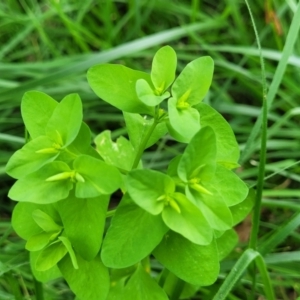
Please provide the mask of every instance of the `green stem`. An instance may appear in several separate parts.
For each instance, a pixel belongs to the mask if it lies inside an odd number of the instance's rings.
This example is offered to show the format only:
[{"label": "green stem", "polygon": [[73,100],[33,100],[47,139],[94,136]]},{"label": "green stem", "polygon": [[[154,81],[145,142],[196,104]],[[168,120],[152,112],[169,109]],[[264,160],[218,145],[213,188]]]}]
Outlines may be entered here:
[{"label": "green stem", "polygon": [[179,278],[177,276],[176,279],[173,280],[172,285],[172,290],[170,296],[170,300],[176,300],[180,299],[180,296],[182,292],[185,285],[185,282]]},{"label": "green stem", "polygon": [[42,283],[38,281],[34,278],[34,283],[36,298],[38,300],[44,300],[44,294],[43,285]]},{"label": "green stem", "polygon": [[106,218],[110,218],[110,217],[114,216],[114,215],[116,211],[116,209],[112,210],[107,211],[106,216]]},{"label": "green stem", "polygon": [[143,153],[148,141],[157,125],[158,124],[158,120],[155,118],[153,123],[149,129],[147,133],[143,138],[139,146],[134,162],[132,168],[133,169],[137,168],[138,165]]},{"label": "green stem", "polygon": [[[251,19],[256,40],[260,55],[261,70],[262,84],[262,107],[261,136],[260,159],[258,172],[257,185],[256,196],[255,203],[252,216],[252,227],[250,235],[249,248],[256,250],[259,230],[260,219],[260,215],[262,199],[262,195],[264,184],[265,170],[267,147],[267,138],[268,116],[267,89],[266,76],[265,72],[265,68],[260,41],[258,33],[256,26],[248,0],[245,0],[246,5]],[[255,299],[256,283],[256,262],[253,262],[252,268],[250,268],[252,280],[252,290],[251,295],[252,299]]]},{"label": "green stem", "polygon": [[169,273],[169,270],[165,268],[164,268],[161,273],[159,279],[158,283],[160,287],[161,285],[162,289],[164,285],[166,280]]},{"label": "green stem", "polygon": [[260,43],[258,34],[255,23],[249,4],[247,0],[245,0],[250,16],[253,26],[254,31],[260,54],[261,65],[262,81],[262,92],[263,96],[262,103],[262,132],[261,137],[260,158],[258,174],[256,195],[255,204],[253,212],[252,223],[252,228],[250,237],[249,248],[256,249],[259,229],[260,218],[260,214],[264,182],[265,168],[266,159],[267,127],[268,123],[267,120],[268,114],[268,110],[266,98],[267,90],[265,70],[264,62]]}]

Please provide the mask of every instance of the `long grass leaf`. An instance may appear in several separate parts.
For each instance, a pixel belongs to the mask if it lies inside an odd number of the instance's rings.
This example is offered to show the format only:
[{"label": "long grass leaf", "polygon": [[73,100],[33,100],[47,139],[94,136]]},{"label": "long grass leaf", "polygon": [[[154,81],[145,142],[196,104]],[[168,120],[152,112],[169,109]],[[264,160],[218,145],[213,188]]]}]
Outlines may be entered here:
[{"label": "long grass leaf", "polygon": [[293,217],[284,224],[282,224],[276,229],[274,231],[268,239],[261,244],[258,248],[259,252],[263,255],[264,255],[270,252],[278,245],[282,242],[295,230],[300,226],[300,214],[298,211]]},{"label": "long grass leaf", "polygon": [[5,101],[9,98],[17,97],[24,92],[40,85],[52,83],[60,79],[85,71],[90,67],[96,64],[104,63],[135,53],[139,51],[178,39],[189,34],[190,32],[210,30],[222,26],[222,21],[212,20],[205,23],[196,23],[189,25],[175,28],[161,32],[142,38],[129,42],[109,50],[104,51],[100,53],[92,55],[85,61],[77,62],[70,66],[65,67],[49,75],[25,83],[13,89],[14,90],[9,89],[2,91],[0,94],[1,101]]},{"label": "long grass leaf", "polygon": [[[267,106],[268,110],[269,110],[274,100],[281,82],[291,55],[295,44],[299,36],[298,34],[300,26],[300,2],[294,15],[287,37],[285,45],[283,50],[282,57],[278,65],[272,82],[269,89],[267,96]],[[240,162],[242,165],[249,158],[255,149],[255,138],[259,135],[260,129],[262,123],[263,115],[263,110],[260,115],[256,121],[250,134],[245,147],[241,155]]]},{"label": "long grass leaf", "polygon": [[230,272],[214,297],[213,300],[219,300],[228,299],[227,297],[232,290],[237,281],[241,278],[247,269],[250,264],[255,261],[257,265],[261,275],[264,285],[265,294],[268,300],[275,300],[270,278],[267,270],[266,265],[262,257],[258,252],[251,249],[247,249],[240,257],[236,263],[232,268]]}]

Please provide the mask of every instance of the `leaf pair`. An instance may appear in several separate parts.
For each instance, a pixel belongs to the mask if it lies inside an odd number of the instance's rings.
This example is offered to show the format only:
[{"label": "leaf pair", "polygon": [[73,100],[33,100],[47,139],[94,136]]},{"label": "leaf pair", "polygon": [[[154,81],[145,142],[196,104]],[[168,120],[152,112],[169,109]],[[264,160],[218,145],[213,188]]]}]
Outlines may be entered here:
[{"label": "leaf pair", "polygon": [[168,300],[167,294],[165,292],[144,268],[141,264],[138,264],[133,273],[129,278],[126,277],[113,283],[111,286],[110,292],[107,299],[120,299],[129,300],[133,299],[138,300],[150,300],[154,299],[161,300]]},{"label": "leaf pair", "polygon": [[45,271],[52,268],[68,253],[70,254],[75,268],[77,267],[76,257],[70,242],[67,237],[61,235],[63,228],[60,223],[60,219],[56,210],[53,205],[39,205],[31,203],[18,203],[14,209],[12,220],[13,227],[20,236],[27,240],[26,249],[38,253],[34,262],[34,269],[38,271]]},{"label": "leaf pair", "polygon": [[184,187],[185,194],[188,199],[198,207],[213,230],[225,231],[232,227],[232,216],[229,207],[237,204],[244,200],[248,192],[247,186],[233,172],[218,164],[217,165],[218,152],[216,136],[214,131],[211,127],[207,126],[202,128],[192,139],[181,156],[175,158],[171,163],[168,170],[168,174],[174,177],[178,185]]},{"label": "leaf pair", "polygon": [[149,106],[156,106],[160,104],[163,100],[170,97],[170,92],[166,91],[174,81],[177,62],[176,52],[169,46],[164,46],[157,51],[153,59],[152,64],[151,75],[151,79],[153,86],[149,85],[145,80],[139,79],[136,83],[136,91],[139,98],[143,103]]},{"label": "leaf pair", "polygon": [[59,161],[55,161],[47,164],[35,172],[25,177],[18,180],[12,187],[9,192],[9,197],[14,200],[24,202],[30,202],[43,204],[52,203],[67,198],[71,189],[75,186],[75,195],[79,198],[87,198],[96,197],[105,194],[111,194],[120,187],[121,181],[121,177],[119,172],[115,167],[111,166],[100,160],[86,155],[79,155],[74,161],[72,170],[66,162]]},{"label": "leaf pair", "polygon": [[170,134],[178,141],[188,143],[192,138],[200,129],[200,115],[198,110],[193,107],[198,104],[204,97],[206,95],[211,84],[213,74],[214,64],[212,58],[208,56],[204,56],[193,61],[188,64],[187,65],[176,79],[171,90],[172,97],[168,101],[169,122],[168,127]]},{"label": "leaf pair", "polygon": [[16,152],[10,159],[6,167],[6,172],[11,176],[18,179],[23,177],[37,170],[46,164],[56,159],[62,150],[69,146],[76,138],[82,126],[82,106],[80,98],[77,94],[71,94],[67,96],[58,104],[54,99],[43,93],[32,91],[25,94],[22,100],[22,116],[27,129],[32,139],[21,149]]},{"label": "leaf pair", "polygon": [[168,92],[164,93],[174,80],[176,67],[176,53],[171,47],[165,46],[158,50],[153,60],[152,66],[151,75],[119,65],[105,64],[95,66],[89,69],[87,77],[90,86],[97,95],[105,101],[125,112],[133,113],[154,115],[154,106],[157,106],[161,101],[170,96]]},{"label": "leaf pair", "polygon": [[183,194],[175,192],[175,184],[171,177],[159,172],[151,170],[134,170],[128,174],[127,181],[127,186],[128,192],[133,201],[147,212],[153,215],[161,214],[162,219],[169,228],[181,234],[194,243],[205,245],[211,243],[213,236],[212,230],[200,210],[183,195]]}]

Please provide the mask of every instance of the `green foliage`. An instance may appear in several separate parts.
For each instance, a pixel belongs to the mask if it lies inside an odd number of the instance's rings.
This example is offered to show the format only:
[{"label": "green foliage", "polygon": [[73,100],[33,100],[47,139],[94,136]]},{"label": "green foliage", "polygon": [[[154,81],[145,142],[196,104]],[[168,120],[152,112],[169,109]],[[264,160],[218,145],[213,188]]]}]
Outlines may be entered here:
[{"label": "green foliage", "polygon": [[[190,62],[175,80],[177,60],[175,51],[169,46],[165,46],[155,54],[150,75],[119,65],[105,64],[92,67],[88,72],[89,84],[97,95],[123,112],[129,139],[121,136],[113,143],[110,131],[106,130],[95,137],[96,151],[90,146],[91,134],[88,126],[82,122],[82,105],[78,94],[69,94],[58,103],[45,94],[33,91],[25,94],[22,103],[22,116],[32,139],[13,155],[7,165],[7,173],[19,180],[10,188],[9,197],[19,202],[14,209],[13,226],[17,233],[26,240],[26,249],[32,253],[31,266],[36,277],[43,282],[58,275],[57,266],[72,290],[79,299],[107,299],[120,296],[124,299],[168,299],[163,283],[150,276],[149,258],[151,254],[174,275],[172,280],[180,280],[194,286],[207,286],[213,284],[218,277],[221,260],[230,253],[238,240],[231,227],[248,213],[252,205],[247,186],[231,169],[238,166],[239,151],[235,138],[227,122],[214,110],[201,102],[207,93],[212,80],[213,62],[210,57],[201,57]],[[171,160],[167,172],[143,168],[141,160],[145,149],[154,144],[168,132],[177,142],[188,143],[182,153]],[[119,196],[121,200],[114,211],[110,209],[109,200]],[[169,278],[168,294],[174,294],[178,288],[171,288]],[[48,112],[35,120],[31,117],[44,111]],[[114,281],[114,288],[109,285],[110,276]],[[112,216],[111,223],[105,222]]]},{"label": "green foliage", "polygon": [[154,114],[154,109],[142,103],[139,99],[136,92],[136,80],[142,79],[152,85],[150,77],[147,73],[134,70],[121,65],[104,64],[95,66],[89,69],[87,78],[90,86],[97,95],[98,96],[119,109],[126,112],[144,114]]},{"label": "green foliage", "polygon": [[147,274],[143,268],[139,265],[135,272],[130,278],[124,289],[122,296],[123,300],[128,300],[132,299],[133,294],[136,300],[142,300],[147,299],[151,300],[152,299],[167,300],[168,298],[166,294],[163,289],[159,287],[155,281],[151,278],[149,274]]},{"label": "green foliage", "polygon": [[101,257],[105,265],[112,268],[125,268],[134,265],[149,255],[160,242],[162,238],[168,230],[159,216],[155,216],[140,208],[125,196],[112,219],[111,223],[104,240],[102,248]]},{"label": "green foliage", "polygon": [[189,240],[174,232],[167,233],[162,241],[153,253],[156,259],[177,276],[183,280],[191,284],[202,286],[210,285],[215,282],[219,272],[219,260],[217,247],[215,241],[208,245],[198,245],[189,241]]}]

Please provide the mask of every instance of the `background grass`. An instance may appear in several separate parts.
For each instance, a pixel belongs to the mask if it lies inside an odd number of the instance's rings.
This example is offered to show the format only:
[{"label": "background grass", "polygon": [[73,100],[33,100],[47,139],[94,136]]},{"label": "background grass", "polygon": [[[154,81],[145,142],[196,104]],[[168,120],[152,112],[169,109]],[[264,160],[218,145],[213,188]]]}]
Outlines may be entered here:
[{"label": "background grass", "polygon": [[[188,61],[203,55],[211,55],[215,61],[215,72],[212,87],[205,101],[222,113],[230,123],[235,133],[241,149],[244,149],[255,122],[261,112],[262,98],[260,61],[250,18],[244,1],[226,0],[213,2],[196,0],[189,1],[149,0],[108,1],[48,0],[9,0],[0,2],[0,186],[0,299],[35,299],[32,293],[35,284],[29,269],[27,254],[24,250],[24,242],[15,235],[9,224],[14,202],[7,199],[6,194],[13,181],[4,173],[4,167],[10,155],[24,144],[24,127],[21,119],[19,106],[23,93],[31,89],[43,91],[60,101],[67,93],[78,92],[84,103],[84,119],[92,129],[94,135],[105,129],[112,129],[114,138],[124,133],[122,114],[98,99],[88,86],[85,74],[88,68],[94,64],[106,62],[121,63],[130,67],[146,71],[150,70],[152,56],[161,45],[169,44],[177,51],[179,60],[178,73]],[[276,294],[276,299],[297,299],[300,295],[300,231],[299,172],[300,136],[299,132],[300,110],[300,39],[297,39],[280,84],[269,112],[268,121],[267,160],[258,243],[258,248],[264,257]],[[282,59],[282,54],[293,17],[298,5],[296,0],[254,0],[250,3],[262,47],[268,86],[278,78],[274,78],[278,64]],[[221,274],[216,284],[210,287],[201,288],[193,299],[211,299],[247,244],[246,240],[250,229],[249,221],[245,221],[237,228],[241,241],[233,253],[222,262]],[[172,156],[182,149],[182,145],[171,145],[166,138],[144,156],[146,165],[158,169],[164,169]],[[259,160],[259,143],[255,139],[246,155],[242,155],[241,167],[236,172],[250,185],[256,186]],[[63,280],[56,280],[46,285],[45,290],[46,299],[74,299]],[[251,278],[246,273],[232,290],[227,299],[251,299]],[[259,275],[255,292],[256,299],[264,293]],[[11,295],[14,284],[21,289],[19,295]]]}]

